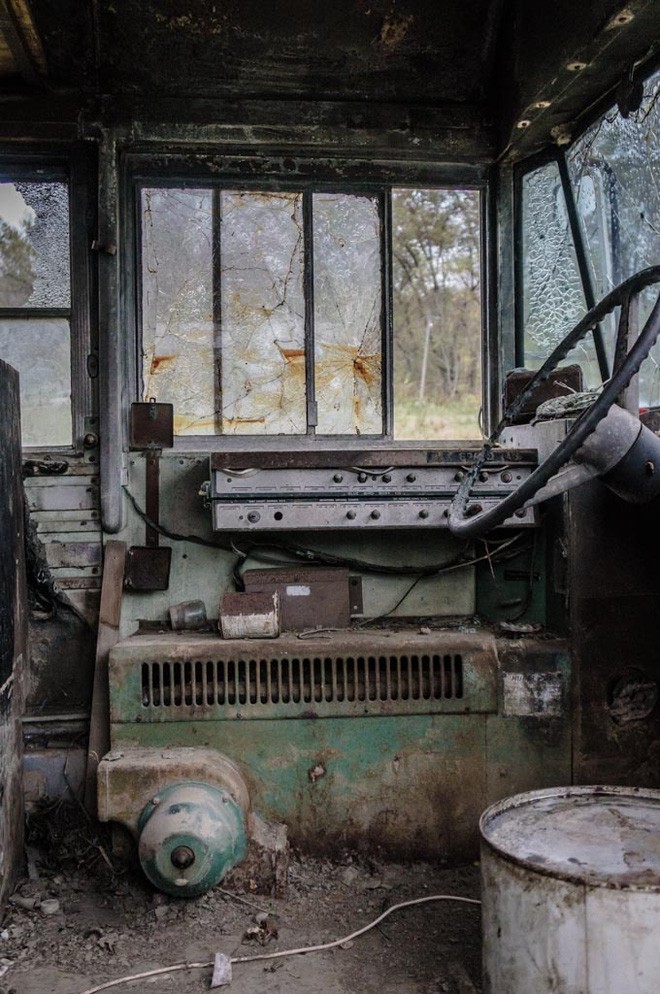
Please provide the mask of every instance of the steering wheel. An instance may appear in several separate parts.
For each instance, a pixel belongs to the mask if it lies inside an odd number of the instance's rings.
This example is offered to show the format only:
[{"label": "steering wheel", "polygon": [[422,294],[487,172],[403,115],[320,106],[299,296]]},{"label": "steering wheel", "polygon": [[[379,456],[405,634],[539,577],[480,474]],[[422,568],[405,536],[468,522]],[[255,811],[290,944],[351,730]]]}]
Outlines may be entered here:
[{"label": "steering wheel", "polygon": [[[660,282],[660,266],[654,266],[641,271],[620,284],[591,309],[564,338],[532,378],[527,386],[507,410],[458,488],[449,511],[448,526],[452,533],[463,538],[474,538],[501,524],[518,509],[531,500],[583,445],[599,424],[638,371],[660,333],[660,294],[639,336],[627,352],[631,302],[646,287]],[[495,506],[472,515],[466,515],[467,504],[473,485],[485,463],[491,458],[491,453],[502,431],[512,423],[518,414],[555,367],[589,331],[617,306],[621,307],[615,349],[613,373],[594,402],[579,416],[566,436],[550,456],[540,465],[511,493]]]}]

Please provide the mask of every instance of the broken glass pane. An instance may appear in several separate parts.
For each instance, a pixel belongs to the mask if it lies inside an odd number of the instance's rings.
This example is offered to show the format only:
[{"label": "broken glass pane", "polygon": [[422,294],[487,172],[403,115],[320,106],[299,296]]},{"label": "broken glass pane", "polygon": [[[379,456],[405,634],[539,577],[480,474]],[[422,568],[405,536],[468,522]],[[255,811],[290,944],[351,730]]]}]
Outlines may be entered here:
[{"label": "broken glass pane", "polygon": [[67,184],[62,182],[38,182],[0,183],[0,307],[51,307],[66,308],[70,306],[69,205]]},{"label": "broken glass pane", "polygon": [[478,420],[481,402],[480,216],[478,192],[461,190],[395,189],[392,193],[394,420],[394,436],[398,439],[428,440],[435,439],[473,439],[481,437]]},{"label": "broken glass pane", "polygon": [[[523,176],[522,189],[523,227],[523,287],[524,359],[526,368],[537,369],[565,336],[587,311],[558,167],[554,161]],[[580,363],[586,385],[596,386],[601,382],[592,338],[590,334],[567,358],[565,363]]]},{"label": "broken glass pane", "polygon": [[234,434],[304,434],[306,430],[306,383],[304,273],[302,199],[301,193],[275,193],[222,192],[221,197],[221,271],[222,333],[221,375],[222,395],[222,432]]},{"label": "broken glass pane", "polygon": [[[637,271],[660,263],[660,72],[656,72],[645,84],[641,107],[624,119],[616,108],[602,116],[572,147],[566,156],[575,193],[597,300]],[[660,345],[656,345],[640,372],[640,403],[645,406],[660,404]],[[640,326],[649,314],[658,293],[658,288],[649,288],[640,297]]]},{"label": "broken glass pane", "polygon": [[0,319],[0,357],[19,372],[20,382],[22,437],[24,446],[41,446],[72,445],[70,335],[69,322],[65,319]]},{"label": "broken glass pane", "polygon": [[143,398],[173,403],[176,434],[211,435],[219,428],[218,405],[215,390],[216,357],[214,347],[213,294],[212,196],[211,190],[157,188],[142,190],[142,358]]},{"label": "broken glass pane", "polygon": [[318,408],[318,434],[380,434],[382,430],[382,301],[379,203],[375,197],[320,193],[313,195],[315,352],[315,391]]}]

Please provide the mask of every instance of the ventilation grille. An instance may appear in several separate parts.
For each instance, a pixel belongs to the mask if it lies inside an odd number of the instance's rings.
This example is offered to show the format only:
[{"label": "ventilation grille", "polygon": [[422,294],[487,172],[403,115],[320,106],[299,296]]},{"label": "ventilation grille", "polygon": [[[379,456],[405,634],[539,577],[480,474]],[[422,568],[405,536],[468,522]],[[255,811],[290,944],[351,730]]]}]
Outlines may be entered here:
[{"label": "ventilation grille", "polygon": [[390,714],[444,710],[440,705],[453,702],[461,711],[464,694],[463,661],[461,654],[399,655],[219,660],[215,661],[154,661],[141,663],[141,699],[143,711],[212,711],[215,717],[267,717],[282,714],[290,716],[386,713]]}]

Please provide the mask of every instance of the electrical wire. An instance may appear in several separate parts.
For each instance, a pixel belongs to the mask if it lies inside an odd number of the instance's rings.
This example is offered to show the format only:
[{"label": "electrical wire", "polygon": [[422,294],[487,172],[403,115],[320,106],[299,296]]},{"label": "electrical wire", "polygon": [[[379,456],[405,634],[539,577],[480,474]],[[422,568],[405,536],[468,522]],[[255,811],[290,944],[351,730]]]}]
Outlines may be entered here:
[{"label": "electrical wire", "polygon": [[[368,924],[344,937],[325,943],[251,956],[230,958],[230,963],[234,965],[259,961],[271,960],[284,957],[328,950],[345,945],[366,933],[377,926],[392,913],[398,910],[426,903],[444,901],[452,901],[480,906],[481,900],[455,895],[431,895],[398,903],[385,910],[382,914]],[[169,967],[162,967],[109,981],[86,990],[81,994],[94,994],[130,982],[186,969],[209,969],[214,966],[214,962],[178,963]]]}]

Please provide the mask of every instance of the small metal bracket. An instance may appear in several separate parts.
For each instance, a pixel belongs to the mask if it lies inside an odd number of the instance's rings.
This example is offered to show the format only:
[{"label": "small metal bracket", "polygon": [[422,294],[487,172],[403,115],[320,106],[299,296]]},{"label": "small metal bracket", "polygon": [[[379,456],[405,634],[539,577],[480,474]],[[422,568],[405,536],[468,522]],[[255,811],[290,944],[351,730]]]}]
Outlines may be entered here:
[{"label": "small metal bracket", "polygon": [[362,576],[350,574],[349,579],[349,594],[350,612],[351,616],[361,616],[364,614]]}]

